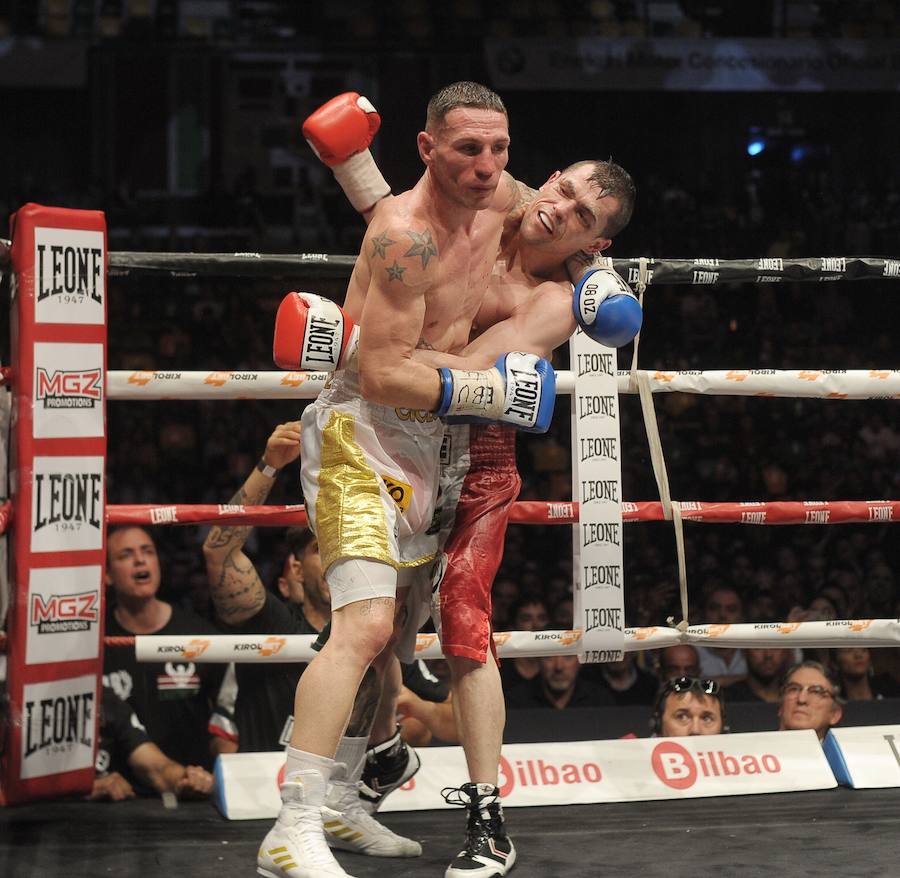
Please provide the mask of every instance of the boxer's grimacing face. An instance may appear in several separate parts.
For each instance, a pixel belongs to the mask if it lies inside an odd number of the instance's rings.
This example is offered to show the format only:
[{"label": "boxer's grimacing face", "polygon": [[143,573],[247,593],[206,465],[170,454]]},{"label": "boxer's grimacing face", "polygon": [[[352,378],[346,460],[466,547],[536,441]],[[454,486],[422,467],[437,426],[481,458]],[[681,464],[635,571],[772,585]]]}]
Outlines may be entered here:
[{"label": "boxer's grimacing face", "polygon": [[585,165],[565,172],[556,171],[538,191],[525,210],[520,228],[520,236],[525,243],[538,247],[551,247],[564,257],[581,250],[599,253],[613,243],[604,234],[609,218],[619,209],[620,203],[615,197],[602,194],[589,180],[593,170],[593,166]]}]

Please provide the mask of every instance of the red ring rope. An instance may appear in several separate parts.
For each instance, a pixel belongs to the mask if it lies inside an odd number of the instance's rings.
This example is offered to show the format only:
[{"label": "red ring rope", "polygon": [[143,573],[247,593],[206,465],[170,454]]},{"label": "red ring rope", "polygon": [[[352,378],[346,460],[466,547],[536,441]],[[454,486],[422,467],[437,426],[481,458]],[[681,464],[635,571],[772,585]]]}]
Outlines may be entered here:
[{"label": "red ring rope", "polygon": [[[728,523],[772,525],[867,523],[891,523],[900,521],[900,500],[846,501],[808,501],[727,502],[681,501],[680,508],[683,519],[707,523]],[[306,511],[300,506],[246,506],[203,504],[110,504],[107,508],[108,524],[131,524],[146,525],[227,523],[231,525],[297,526],[307,524]],[[578,503],[571,501],[520,501],[513,504],[510,517],[511,523],[541,525],[578,523]],[[662,504],[657,501],[627,502],[622,503],[624,522],[665,520]]]}]

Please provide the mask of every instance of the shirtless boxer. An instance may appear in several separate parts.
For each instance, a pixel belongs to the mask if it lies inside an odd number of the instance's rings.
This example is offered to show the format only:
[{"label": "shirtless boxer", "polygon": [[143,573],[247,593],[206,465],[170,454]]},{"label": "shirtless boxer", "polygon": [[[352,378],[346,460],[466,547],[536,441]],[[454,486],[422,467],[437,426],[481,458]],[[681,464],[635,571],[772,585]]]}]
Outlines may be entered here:
[{"label": "shirtless boxer", "polygon": [[[520,483],[515,466],[514,440],[509,430],[492,426],[467,428],[450,427],[449,465],[442,468],[442,540],[453,530],[447,549],[450,562],[440,592],[440,615],[436,620],[453,673],[455,701],[472,783],[461,786],[458,798],[471,809],[467,845],[447,871],[447,877],[505,874],[515,861],[515,851],[503,828],[496,783],[504,716],[503,701],[494,656],[490,652],[490,588],[499,562],[510,505],[517,495]],[[585,161],[553,175],[539,192],[528,191],[530,202],[511,214],[506,223],[499,261],[503,273],[495,273],[476,322],[478,329],[501,321],[463,351],[473,365],[487,365],[507,343],[547,355],[574,332],[573,297],[564,263],[566,257],[581,251],[600,252],[629,220],[634,194],[629,176],[613,163]],[[606,278],[615,293],[624,285],[616,278]],[[361,209],[368,220],[377,212]],[[576,259],[579,274],[586,259]],[[335,176],[345,185],[346,171]]]},{"label": "shirtless boxer", "polygon": [[[350,318],[361,324],[358,355],[347,361],[303,415],[301,484],[332,596],[332,635],[299,680],[279,818],[258,852],[258,873],[268,876],[346,876],[325,843],[321,813],[326,787],[361,678],[392,635],[396,594],[414,568],[432,561],[436,548],[433,520],[443,426],[437,415],[456,414],[501,419],[535,430],[548,429],[554,395],[552,367],[534,356],[510,355],[490,370],[455,371],[453,354],[465,347],[499,244],[503,218],[514,204],[516,185],[504,172],[509,141],[506,112],[499,98],[481,85],[460,82],[439,92],[429,103],[426,128],[417,138],[426,172],[413,189],[379,206],[368,229],[344,304]],[[430,363],[411,358],[417,347],[429,348]]]}]

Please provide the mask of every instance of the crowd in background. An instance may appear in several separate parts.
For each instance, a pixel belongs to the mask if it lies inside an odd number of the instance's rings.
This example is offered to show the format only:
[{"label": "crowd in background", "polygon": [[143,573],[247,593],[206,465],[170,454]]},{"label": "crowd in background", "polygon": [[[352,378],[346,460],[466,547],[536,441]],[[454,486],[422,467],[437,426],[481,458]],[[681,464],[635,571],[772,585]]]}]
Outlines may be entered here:
[{"label": "crowd in background", "polygon": [[750,4],[737,0],[456,0],[436,5],[425,0],[395,0],[368,8],[349,0],[314,7],[300,6],[287,0],[235,0],[199,6],[175,0],[161,0],[157,3],[127,3],[122,0],[75,0],[68,4],[38,4],[25,0],[8,0],[0,9],[0,37],[10,30],[30,36],[96,38],[124,38],[138,42],[179,37],[196,41],[306,41],[316,46],[311,31],[328,44],[367,46],[379,43],[424,49],[466,45],[474,31],[495,37],[562,37],[573,36],[636,37],[765,36],[878,38],[896,35],[900,26],[894,5],[884,0],[861,0],[850,5],[836,0],[763,0]]}]

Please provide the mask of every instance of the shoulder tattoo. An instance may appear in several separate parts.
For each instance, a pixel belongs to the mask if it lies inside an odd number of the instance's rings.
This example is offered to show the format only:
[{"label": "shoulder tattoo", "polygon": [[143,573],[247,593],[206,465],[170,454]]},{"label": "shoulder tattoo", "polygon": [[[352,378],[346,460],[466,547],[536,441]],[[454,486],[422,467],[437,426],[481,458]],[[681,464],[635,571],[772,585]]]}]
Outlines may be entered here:
[{"label": "shoulder tattoo", "polygon": [[386,249],[390,246],[396,243],[396,242],[390,239],[386,232],[382,232],[381,234],[373,235],[371,242],[373,246],[372,256],[386,259]]},{"label": "shoulder tattoo", "polygon": [[[370,258],[383,260],[388,281],[409,282],[403,275],[412,268],[414,276],[417,268],[426,269],[433,257],[438,257],[438,249],[430,229],[426,228],[422,231],[407,229],[401,233],[398,228],[392,230],[397,236],[396,240],[390,237],[388,230],[372,235],[370,241],[372,248]],[[410,240],[409,247],[405,250],[388,252],[405,234]],[[413,259],[413,262],[400,263],[400,259],[404,260]]]},{"label": "shoulder tattoo", "polygon": [[536,190],[517,180],[512,180],[513,192],[516,199],[515,203],[515,207],[520,207],[526,204],[532,200],[536,194]]},{"label": "shoulder tattoo", "polygon": [[412,239],[412,244],[407,252],[403,255],[406,257],[411,257],[419,256],[422,260],[422,269],[426,268],[430,257],[438,255],[437,247],[432,238],[430,230],[426,229],[421,233],[409,230],[405,233]]},{"label": "shoulder tattoo", "polygon": [[399,265],[395,258],[393,265],[385,267],[388,275],[388,280],[397,280],[402,281],[402,275],[407,269]]}]

